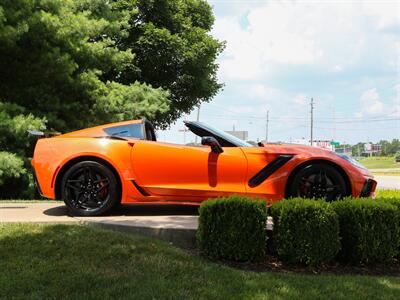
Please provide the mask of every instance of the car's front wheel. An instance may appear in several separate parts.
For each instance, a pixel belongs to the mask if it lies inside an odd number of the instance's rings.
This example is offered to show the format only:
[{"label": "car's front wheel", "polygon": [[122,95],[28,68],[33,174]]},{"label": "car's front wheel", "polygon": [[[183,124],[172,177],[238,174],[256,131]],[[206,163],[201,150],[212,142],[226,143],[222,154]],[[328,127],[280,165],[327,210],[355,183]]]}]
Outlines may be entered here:
[{"label": "car's front wheel", "polygon": [[320,199],[324,199],[328,201],[333,201],[345,197],[347,194],[346,182],[341,173],[332,166],[321,163],[313,163],[299,170],[289,184],[287,197],[296,197]]},{"label": "car's front wheel", "polygon": [[62,198],[72,214],[82,216],[94,216],[103,214],[113,208],[120,201],[120,188],[116,177],[112,171],[107,166],[95,161],[83,161],[75,164],[64,174],[62,182]]}]

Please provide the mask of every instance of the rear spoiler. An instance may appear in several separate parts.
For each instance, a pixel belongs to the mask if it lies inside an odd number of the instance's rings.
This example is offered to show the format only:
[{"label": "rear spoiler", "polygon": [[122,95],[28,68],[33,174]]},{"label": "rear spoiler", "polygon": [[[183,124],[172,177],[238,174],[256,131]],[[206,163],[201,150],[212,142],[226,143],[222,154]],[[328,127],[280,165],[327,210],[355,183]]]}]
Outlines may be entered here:
[{"label": "rear spoiler", "polygon": [[58,132],[44,132],[36,130],[27,130],[27,131],[29,135],[37,137],[38,139],[43,138],[47,138],[55,136],[62,134]]}]

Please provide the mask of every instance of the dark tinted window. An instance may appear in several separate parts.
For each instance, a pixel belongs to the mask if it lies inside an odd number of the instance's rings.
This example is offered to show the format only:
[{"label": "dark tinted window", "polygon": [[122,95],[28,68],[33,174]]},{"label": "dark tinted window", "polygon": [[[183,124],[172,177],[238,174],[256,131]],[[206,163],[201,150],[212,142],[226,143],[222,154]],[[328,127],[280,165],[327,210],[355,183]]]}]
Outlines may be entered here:
[{"label": "dark tinted window", "polygon": [[127,124],[129,125],[124,125],[106,128],[103,130],[109,135],[124,137],[130,137],[139,139],[143,138],[142,128],[142,124]]}]

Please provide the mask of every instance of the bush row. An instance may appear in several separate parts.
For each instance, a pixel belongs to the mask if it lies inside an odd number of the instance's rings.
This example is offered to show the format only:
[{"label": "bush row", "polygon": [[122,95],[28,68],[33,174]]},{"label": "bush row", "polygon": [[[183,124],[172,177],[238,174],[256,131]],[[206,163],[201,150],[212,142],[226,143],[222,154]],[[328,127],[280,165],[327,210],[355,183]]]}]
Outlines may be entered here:
[{"label": "bush row", "polygon": [[199,211],[199,224],[197,232],[197,239],[199,247],[205,254],[211,257],[240,261],[253,261],[262,259],[265,255],[266,243],[266,231],[267,209],[265,201],[259,200],[252,200],[237,196],[233,196],[228,198],[220,198],[203,202]]},{"label": "bush row", "polygon": [[339,230],[339,221],[333,208],[327,202],[304,199],[292,199],[278,202],[270,207],[270,213],[274,221],[273,232],[273,247],[280,258],[288,262],[293,263],[298,262],[313,265],[333,259],[340,249]]},{"label": "bush row", "polygon": [[272,216],[274,223],[271,243],[273,251],[283,260],[290,263],[300,263],[314,265],[328,262],[336,258],[343,261],[355,263],[364,263],[387,262],[400,255],[400,199],[347,199],[331,203],[307,199],[293,199],[276,202],[267,211],[265,201],[236,196],[206,201],[200,206],[199,229],[197,235],[198,243],[200,250],[210,257],[241,261],[256,261],[261,259],[265,256],[267,235],[266,226],[267,213]]}]

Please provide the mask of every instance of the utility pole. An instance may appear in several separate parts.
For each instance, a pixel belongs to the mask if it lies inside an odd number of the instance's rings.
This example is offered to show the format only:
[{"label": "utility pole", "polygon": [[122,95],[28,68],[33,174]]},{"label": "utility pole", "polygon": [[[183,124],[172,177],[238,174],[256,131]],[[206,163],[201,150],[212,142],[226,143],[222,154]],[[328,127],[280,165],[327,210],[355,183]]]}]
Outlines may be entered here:
[{"label": "utility pole", "polygon": [[267,110],[266,126],[266,143],[268,143],[268,139],[269,123],[269,110]]},{"label": "utility pole", "polygon": [[[186,145],[186,132],[190,131],[187,129],[188,128],[184,126],[184,128],[178,130],[179,132],[183,132],[183,144]],[[185,120],[186,122],[186,118],[185,116]]]},{"label": "utility pole", "polygon": [[[197,110],[197,116],[196,121],[199,122],[200,110],[200,103]],[[195,144],[197,144],[197,138],[198,138],[196,134],[195,139]]]},{"label": "utility pole", "polygon": [[310,133],[310,139],[311,137],[310,145],[313,146],[313,118],[314,102],[312,97],[311,99],[310,105],[311,107],[311,111],[310,109],[311,116]]},{"label": "utility pole", "polygon": [[336,121],[335,117],[336,119],[336,113],[335,108],[336,107],[332,106],[333,120],[333,140],[336,141]]},{"label": "utility pole", "polygon": [[186,132],[190,131],[186,128],[181,129],[177,130],[180,132],[183,132],[183,143],[185,146],[186,142]]}]

